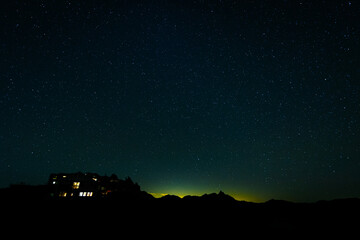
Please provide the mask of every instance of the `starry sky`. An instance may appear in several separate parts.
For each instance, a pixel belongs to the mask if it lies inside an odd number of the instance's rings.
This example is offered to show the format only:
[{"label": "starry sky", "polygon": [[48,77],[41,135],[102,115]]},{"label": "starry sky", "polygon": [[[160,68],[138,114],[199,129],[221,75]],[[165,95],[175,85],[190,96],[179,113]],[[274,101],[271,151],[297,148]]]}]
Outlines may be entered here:
[{"label": "starry sky", "polygon": [[223,191],[239,199],[251,201],[265,201],[272,198],[296,201],[309,201],[360,196],[360,5],[355,1],[246,0],[242,1],[221,0],[97,1],[54,0],[42,1],[13,0],[1,4],[0,16],[0,187],[5,187],[12,183],[44,184],[52,172],[95,172],[108,175],[115,173],[121,178],[129,176],[146,191],[156,194],[195,195]]}]

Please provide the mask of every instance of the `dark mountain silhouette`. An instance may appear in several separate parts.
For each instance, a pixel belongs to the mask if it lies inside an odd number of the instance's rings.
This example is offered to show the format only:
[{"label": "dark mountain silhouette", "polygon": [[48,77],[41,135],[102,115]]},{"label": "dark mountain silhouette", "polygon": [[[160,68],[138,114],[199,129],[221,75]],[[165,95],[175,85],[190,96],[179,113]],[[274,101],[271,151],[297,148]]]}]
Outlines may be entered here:
[{"label": "dark mountain silhouette", "polygon": [[214,193],[208,194],[203,194],[205,195],[201,196],[201,199],[209,201],[235,201],[235,199],[229,195],[225,194],[224,192],[220,191],[218,194]]},{"label": "dark mountain silhouette", "polygon": [[162,197],[158,200],[163,201],[179,201],[182,199],[178,196],[174,195],[166,195]]},{"label": "dark mountain silhouette", "polygon": [[[172,229],[178,232],[180,226],[189,230],[207,232],[221,229],[225,232],[232,232],[236,231],[256,233],[283,232],[308,233],[340,232],[351,232],[359,227],[360,199],[356,198],[327,201],[321,201],[313,203],[297,203],[273,199],[263,203],[255,203],[243,201],[238,201],[223,192],[206,194],[199,196],[186,196],[182,198],[172,195],[156,198],[146,192],[141,190],[140,186],[129,178],[122,180],[115,175],[108,177],[90,173],[62,174],[51,174],[48,185],[32,186],[23,184],[11,186],[0,190],[0,199],[3,207],[11,207],[13,216],[24,217],[44,215],[43,219],[51,219],[51,221],[57,221],[58,216],[66,216],[66,220],[77,226],[79,218],[90,226],[96,224],[93,229],[107,228],[111,226],[116,229],[120,221],[130,225],[135,224],[142,229],[150,228]],[[117,219],[115,222],[109,219]]]},{"label": "dark mountain silhouette", "polygon": [[234,198],[229,195],[225,194],[224,192],[220,191],[218,194],[214,193],[209,194],[205,194],[201,196],[194,196],[188,195],[181,198],[175,195],[166,195],[160,198],[161,201],[180,201],[180,200],[185,202],[192,201],[236,201]]}]

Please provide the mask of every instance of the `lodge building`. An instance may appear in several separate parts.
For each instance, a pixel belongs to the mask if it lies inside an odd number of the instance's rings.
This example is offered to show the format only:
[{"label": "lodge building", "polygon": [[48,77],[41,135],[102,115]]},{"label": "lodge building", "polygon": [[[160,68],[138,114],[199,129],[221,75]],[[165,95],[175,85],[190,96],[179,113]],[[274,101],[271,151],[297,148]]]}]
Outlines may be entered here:
[{"label": "lodge building", "polygon": [[118,179],[118,177],[114,174],[109,177],[107,176],[101,176],[95,173],[86,173],[79,172],[75,173],[64,173],[52,174],[50,175],[48,183],[51,187],[51,191],[50,196],[57,198],[94,198],[107,197],[115,192],[122,192],[138,190],[139,192],[140,188],[139,185],[133,183],[130,178],[123,180]]}]

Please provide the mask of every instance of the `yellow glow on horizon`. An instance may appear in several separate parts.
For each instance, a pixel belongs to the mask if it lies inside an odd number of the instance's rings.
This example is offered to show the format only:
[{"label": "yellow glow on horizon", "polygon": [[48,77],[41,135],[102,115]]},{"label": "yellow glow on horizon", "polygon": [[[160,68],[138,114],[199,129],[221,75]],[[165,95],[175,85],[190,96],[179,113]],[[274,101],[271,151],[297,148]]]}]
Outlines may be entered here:
[{"label": "yellow glow on horizon", "polygon": [[175,195],[181,198],[182,198],[187,195],[189,194],[184,195],[182,194],[178,194],[164,193],[150,193],[153,197],[158,198],[159,198],[169,195]]},{"label": "yellow glow on horizon", "polygon": [[[228,195],[232,196],[232,197],[238,201],[254,202],[259,203],[257,202],[261,202],[262,201],[257,198],[252,196],[251,196],[234,193],[236,194],[233,194],[229,193]],[[226,192],[224,193],[227,194]]]},{"label": "yellow glow on horizon", "polygon": [[153,191],[148,191],[154,198],[159,198],[163,197],[167,195],[174,195],[182,198],[186,196],[202,196],[205,194],[210,194],[214,193],[218,194],[221,191],[239,201],[253,202],[257,203],[266,201],[267,199],[253,191],[253,189],[249,189],[244,187],[222,187],[221,189],[217,187],[205,186],[186,185],[182,184],[177,185],[173,184],[175,185],[170,185],[162,186],[152,190]]},{"label": "yellow glow on horizon", "polygon": [[[258,199],[250,196],[247,196],[239,194],[234,194],[226,193],[225,191],[225,194],[229,195],[235,199],[235,200],[239,201],[256,202],[260,202],[262,201]],[[179,197],[182,198],[186,196],[201,196],[205,194],[206,193],[200,194],[195,194],[173,193],[150,193],[153,197],[158,198],[165,197],[163,196],[170,195],[174,195]],[[210,194],[209,192],[208,194]]]},{"label": "yellow glow on horizon", "polygon": [[168,194],[160,193],[148,193],[150,194],[154,197],[156,198],[160,198]]}]

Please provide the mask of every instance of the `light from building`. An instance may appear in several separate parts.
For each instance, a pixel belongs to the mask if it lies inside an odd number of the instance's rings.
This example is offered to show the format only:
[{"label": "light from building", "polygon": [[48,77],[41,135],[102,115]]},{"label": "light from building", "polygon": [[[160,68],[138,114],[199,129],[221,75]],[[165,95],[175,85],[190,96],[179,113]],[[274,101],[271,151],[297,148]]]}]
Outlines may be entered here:
[{"label": "light from building", "polygon": [[79,196],[82,197],[92,197],[93,196],[93,192],[79,192]]},{"label": "light from building", "polygon": [[80,182],[73,182],[73,189],[79,189],[80,185]]}]

